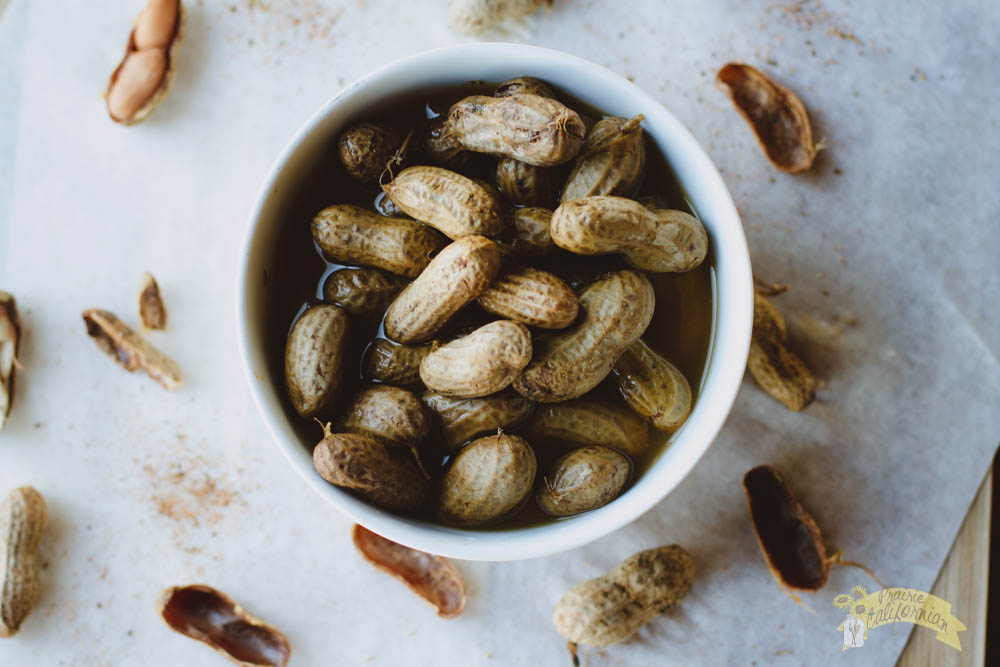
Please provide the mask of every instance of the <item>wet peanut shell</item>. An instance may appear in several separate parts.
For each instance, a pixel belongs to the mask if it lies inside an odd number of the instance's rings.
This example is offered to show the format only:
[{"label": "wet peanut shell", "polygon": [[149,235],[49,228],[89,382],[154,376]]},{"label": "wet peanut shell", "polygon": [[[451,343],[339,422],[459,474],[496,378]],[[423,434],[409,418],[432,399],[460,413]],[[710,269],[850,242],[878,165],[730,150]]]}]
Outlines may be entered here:
[{"label": "wet peanut shell", "polygon": [[340,159],[346,170],[352,177],[362,182],[371,182],[378,178],[402,143],[402,138],[396,130],[378,123],[363,122],[349,128],[342,133],[338,141],[338,151]]},{"label": "wet peanut shell", "polygon": [[385,339],[377,339],[366,351],[364,359],[364,376],[368,379],[388,384],[406,387],[421,384],[419,373],[419,365],[432,349],[432,344],[416,346],[401,345]]},{"label": "wet peanut shell", "polygon": [[324,300],[340,307],[350,315],[362,317],[381,316],[399,291],[406,287],[407,281],[393,275],[374,269],[345,268],[335,271],[329,275],[323,286]]},{"label": "wet peanut shell", "polygon": [[589,131],[583,147],[575,160],[561,195],[561,202],[597,195],[629,195],[636,187],[645,167],[645,150],[641,125],[644,116],[640,115],[634,118],[606,117],[597,122]]},{"label": "wet peanut shell", "polygon": [[473,235],[458,239],[442,250],[419,276],[399,294],[387,310],[384,322],[385,333],[391,340],[410,345],[429,341],[460,309],[478,297],[495,280],[500,264],[500,250],[494,242],[482,236]]},{"label": "wet peanut shell", "polygon": [[456,526],[472,526],[481,525],[504,515],[518,506],[530,492],[535,478],[537,463],[532,447],[522,437],[506,434],[499,434],[474,440],[460,451],[442,478],[436,506],[436,515],[444,523]]},{"label": "wet peanut shell", "polygon": [[325,255],[331,260],[345,264],[367,266],[381,269],[409,278],[416,278],[430,262],[433,257],[447,244],[447,240],[436,231],[418,222],[402,218],[383,216],[353,205],[334,205],[321,210],[313,219],[311,229],[313,237]]},{"label": "wet peanut shell", "polygon": [[556,605],[553,615],[553,622],[558,633],[569,642],[589,646],[606,646],[625,641],[631,637],[646,623],[681,601],[690,590],[695,571],[691,556],[678,545],[670,545],[640,552],[627,559],[603,576],[580,583],[569,590]]},{"label": "wet peanut shell", "polygon": [[321,305],[308,309],[294,324],[286,342],[284,362],[286,386],[291,403],[300,416],[309,417],[330,411],[339,397],[344,363],[344,356],[349,334],[349,316],[337,306]]},{"label": "wet peanut shell", "polygon": [[647,272],[678,272],[690,270],[700,265],[707,255],[708,239],[705,229],[697,218],[681,211],[671,210],[650,210],[634,200],[616,196],[592,196],[565,202],[553,213],[550,230],[553,241],[560,247],[576,254],[593,255],[620,253],[631,266]]},{"label": "wet peanut shell", "polygon": [[356,524],[352,530],[352,540],[364,559],[378,569],[403,582],[412,591],[430,603],[441,618],[454,618],[463,611],[466,601],[465,585],[463,579],[447,559],[407,547],[388,540]]},{"label": "wet peanut shell", "polygon": [[415,510],[426,500],[429,490],[429,481],[410,452],[390,447],[385,443],[368,435],[348,433],[332,433],[327,426],[323,440],[318,443],[313,452],[314,467],[322,478],[333,485],[350,490],[375,505],[392,511],[407,512]]},{"label": "wet peanut shell", "polygon": [[88,334],[97,343],[98,347],[110,356],[121,366],[131,372],[141,368],[153,379],[167,390],[173,390],[179,387],[182,378],[179,366],[171,359],[126,325],[111,312],[99,309],[88,309],[82,314]]},{"label": "wet peanut shell", "polygon": [[523,94],[529,94],[552,98],[556,97],[554,91],[548,84],[541,80],[533,77],[522,76],[508,80],[500,84],[495,91],[494,97],[506,97]]},{"label": "wet peanut shell", "polygon": [[190,585],[170,588],[161,593],[158,605],[161,616],[168,626],[183,635],[207,645],[235,663],[247,667],[284,667],[288,662],[291,652],[290,644],[284,635],[274,627],[249,614],[237,603],[220,591],[205,585]]},{"label": "wet peanut shell", "polygon": [[348,432],[365,434],[381,439],[391,444],[414,447],[429,436],[432,425],[430,411],[416,395],[402,388],[385,385],[375,385],[362,390],[350,406],[342,422],[342,429]]},{"label": "wet peanut shell", "polygon": [[770,466],[761,465],[744,474],[743,484],[752,525],[760,548],[769,570],[782,585],[795,589],[813,591],[821,589],[828,579],[831,563],[827,556],[821,533],[815,521],[801,506],[785,483],[782,475]]},{"label": "wet peanut shell", "polygon": [[542,510],[553,516],[572,516],[604,506],[619,496],[629,477],[631,465],[627,458],[614,450],[598,446],[589,446],[571,451],[558,459],[543,478],[536,496],[537,501]]},{"label": "wet peanut shell", "polygon": [[727,92],[739,112],[749,124],[769,160],[779,169],[789,173],[797,173],[807,170],[811,167],[818,149],[813,140],[811,127],[805,107],[796,95],[758,70],[746,64],[730,63],[721,69],[716,78],[717,85]]},{"label": "wet peanut shell", "polygon": [[608,401],[589,398],[580,398],[567,401],[537,406],[521,432],[537,447],[550,447],[571,448],[583,445],[601,446],[614,449],[633,457],[641,456],[648,447],[649,430],[647,425],[627,407]]},{"label": "wet peanut shell", "polygon": [[167,313],[156,279],[147,271],[142,278],[139,296],[139,309],[140,319],[143,328],[148,329],[161,330],[166,328]]},{"label": "wet peanut shell", "polygon": [[497,163],[496,182],[498,188],[510,202],[524,206],[551,206],[555,198],[556,190],[553,171],[549,168],[536,166],[510,158],[500,158]]},{"label": "wet peanut shell", "polygon": [[446,133],[451,133],[465,149],[514,159],[541,167],[551,167],[565,162],[576,156],[582,146],[585,133],[585,126],[577,113],[554,99],[528,94],[521,94],[505,97],[471,96],[457,102],[449,109]]},{"label": "wet peanut shell", "polygon": [[752,376],[765,391],[792,411],[801,411],[815,399],[816,383],[813,375],[801,359],[786,347],[787,331],[784,319],[775,306],[760,294],[755,294],[753,330],[747,365]]},{"label": "wet peanut shell", "polygon": [[47,518],[47,510],[45,500],[39,492],[30,486],[13,489],[0,504],[0,637],[10,637],[17,633],[20,627],[37,602],[40,595],[39,574],[41,567],[38,557],[38,548]]},{"label": "wet peanut shell", "polygon": [[513,384],[514,389],[523,396],[539,402],[550,403],[564,401],[581,396],[595,387],[606,377],[623,351],[640,337],[650,323],[655,305],[655,296],[649,280],[641,273],[626,270],[613,273],[587,287],[579,298],[580,314],[577,324],[563,331],[539,336],[533,341],[534,353],[533,360]]},{"label": "wet peanut shell", "polygon": [[451,452],[456,451],[464,444],[477,436],[502,429],[514,428],[525,420],[531,413],[534,403],[509,390],[491,396],[464,399],[451,397],[434,392],[425,393],[422,397],[423,401],[437,417],[441,427],[441,443],[445,450]]},{"label": "wet peanut shell", "polygon": [[383,188],[390,199],[408,215],[437,229],[450,238],[455,239],[474,234],[489,236],[499,234],[503,228],[502,203],[493,189],[460,174],[440,167],[416,166],[405,169]]},{"label": "wet peanut shell", "polygon": [[455,136],[450,131],[447,124],[447,115],[436,118],[429,122],[424,132],[422,145],[424,153],[433,164],[456,170],[465,166],[471,158],[471,154],[465,150]]},{"label": "wet peanut shell", "polygon": [[421,381],[431,390],[449,396],[460,398],[471,398],[491,395],[507,387],[516,378],[532,358],[531,335],[524,325],[508,320],[500,320],[485,325],[468,334],[435,349],[420,364]]},{"label": "wet peanut shell", "polygon": [[617,361],[613,369],[619,391],[627,404],[657,429],[665,431],[674,431],[684,423],[692,409],[692,393],[689,383],[679,369],[656,352],[640,339],[627,348]]},{"label": "wet peanut shell", "polygon": [[572,288],[555,275],[535,268],[521,266],[507,262],[494,282],[477,300],[478,305],[488,312],[526,325],[547,329],[563,329],[575,321],[579,308],[578,300]]},{"label": "wet peanut shell", "polygon": [[550,236],[550,227],[552,211],[544,208],[536,207],[525,207],[512,210],[507,217],[505,234],[499,240],[502,251],[513,256],[532,257],[548,255],[560,251]]}]

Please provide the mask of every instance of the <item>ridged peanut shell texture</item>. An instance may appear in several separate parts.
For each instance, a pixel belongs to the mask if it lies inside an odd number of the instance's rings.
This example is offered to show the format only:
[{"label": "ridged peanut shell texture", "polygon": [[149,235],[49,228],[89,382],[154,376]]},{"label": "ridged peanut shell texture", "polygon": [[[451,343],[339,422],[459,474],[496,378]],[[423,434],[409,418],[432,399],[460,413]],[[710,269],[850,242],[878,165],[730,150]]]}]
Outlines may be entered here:
[{"label": "ridged peanut shell texture", "polygon": [[598,446],[589,446],[572,451],[559,458],[543,478],[536,496],[539,506],[547,513],[554,516],[569,516],[592,510],[605,505],[618,497],[629,477],[631,466],[628,458],[613,450]]},{"label": "ridged peanut shell texture", "polygon": [[524,207],[513,210],[507,217],[507,228],[500,240],[502,250],[506,254],[522,257],[534,257],[548,255],[560,250],[551,238],[550,229],[552,211],[541,207]]},{"label": "ridged peanut shell texture", "polygon": [[584,146],[574,163],[563,190],[561,202],[595,195],[629,195],[638,183],[645,166],[645,152],[641,122],[644,116],[640,115],[634,118],[606,117],[596,123],[588,133]]},{"label": "ridged peanut shell texture", "polygon": [[307,417],[314,416],[332,408],[339,395],[344,362],[343,358],[348,339],[349,319],[346,313],[338,307],[330,305],[320,305],[307,310],[294,324],[286,343],[284,363],[286,386],[291,403],[300,416]]},{"label": "ridged peanut shell texture", "polygon": [[471,398],[485,396],[495,393],[509,386],[532,358],[531,335],[524,325],[507,320],[499,320],[485,325],[468,334],[434,350],[422,361],[420,368],[420,375],[423,382],[429,389],[445,395],[461,398]]},{"label": "ridged peanut shell texture", "polygon": [[378,339],[372,343],[366,352],[363,365],[365,378],[388,384],[406,387],[420,384],[419,369],[420,364],[433,348],[431,344],[416,346],[401,345],[385,339]]},{"label": "ridged peanut shell texture", "polygon": [[541,167],[555,166],[575,157],[583,144],[585,129],[583,122],[577,113],[556,100],[532,94],[520,94],[505,97],[471,96],[457,102],[449,109],[447,129],[465,149],[514,159]]},{"label": "ridged peanut shell texture", "polygon": [[385,442],[365,434],[343,433],[334,433],[326,426],[323,439],[316,446],[313,452],[314,467],[322,478],[333,485],[350,490],[377,506],[390,510],[404,512],[413,511],[423,503],[429,493],[429,481],[410,452],[397,448],[390,448]]},{"label": "ridged peanut shell texture", "polygon": [[428,409],[418,397],[405,389],[384,385],[376,385],[362,390],[348,409],[342,423],[343,429],[349,432],[369,435],[383,440],[389,443],[405,446],[414,446],[427,438],[431,430],[431,416]]},{"label": "ridged peanut shell texture", "polygon": [[313,219],[311,229],[314,239],[328,259],[345,264],[375,267],[410,278],[416,278],[439,251],[447,245],[447,240],[431,228],[416,221],[395,217],[388,217],[351,205],[335,205],[323,209]]},{"label": "ridged peanut shell texture", "polygon": [[477,526],[500,517],[518,506],[531,491],[537,468],[537,461],[533,450],[526,440],[515,435],[500,434],[474,440],[461,450],[442,478],[436,508],[438,518],[449,525],[460,526]]},{"label": "ridged peanut shell texture", "polygon": [[495,280],[500,264],[500,251],[496,243],[482,236],[475,235],[464,237],[453,242],[438,254],[418,277],[398,295],[387,311],[384,322],[386,336],[398,342],[411,345],[428,341],[463,307],[478,297]]},{"label": "ridged peanut shell texture", "polygon": [[371,182],[378,178],[402,143],[402,137],[392,128],[377,123],[363,122],[346,129],[340,136],[338,142],[338,152],[342,163],[349,175],[362,182]]},{"label": "ridged peanut shell texture", "polygon": [[623,351],[643,334],[650,323],[655,305],[655,295],[649,280],[641,273],[626,270],[613,273],[587,287],[579,298],[581,315],[577,324],[566,330],[537,337],[534,343],[534,358],[513,386],[518,393],[533,400],[548,403],[564,401],[581,396],[595,387],[606,377]]},{"label": "ridged peanut shell texture", "polygon": [[632,456],[641,456],[648,447],[649,427],[626,406],[608,401],[589,398],[580,398],[567,401],[537,406],[523,430],[523,435],[540,448],[548,447],[573,448],[582,445],[590,445],[608,447]]},{"label": "ridged peanut shell texture", "polygon": [[755,294],[753,328],[747,366],[755,380],[765,391],[792,411],[801,411],[814,400],[816,392],[816,382],[812,373],[800,358],[786,347],[787,339],[787,330],[784,318],[774,305],[760,294]]},{"label": "ridged peanut shell texture", "polygon": [[680,427],[690,414],[692,407],[692,393],[689,383],[679,369],[656,352],[640,339],[627,348],[615,365],[613,369],[621,395],[629,406],[659,430],[672,431]]},{"label": "ridged peanut shell texture", "polygon": [[520,396],[512,391],[506,391],[501,393],[479,398],[466,399],[450,397],[434,392],[425,393],[421,400],[437,415],[441,431],[441,443],[446,451],[455,451],[475,437],[486,433],[495,432],[499,429],[510,429],[522,423],[531,413],[533,402]]},{"label": "ridged peanut shell texture", "polygon": [[502,158],[498,160],[496,176],[497,186],[510,202],[525,206],[551,206],[554,199],[556,190],[553,171],[549,168],[536,166],[510,158]]},{"label": "ridged peanut shell texture", "polygon": [[38,600],[40,594],[38,548],[47,517],[46,503],[40,493],[31,487],[23,487],[12,490],[0,505],[0,637],[10,637],[15,634]]},{"label": "ridged peanut shell texture", "polygon": [[342,308],[350,315],[364,317],[381,316],[399,291],[406,287],[407,281],[396,276],[374,269],[343,268],[333,272],[328,277],[323,287],[324,300]]},{"label": "ridged peanut shell texture", "polygon": [[407,214],[437,229],[450,238],[455,239],[474,234],[489,236],[499,234],[503,227],[502,214],[502,203],[493,190],[476,181],[457,173],[443,168],[427,166],[414,166],[404,170],[383,188],[390,199]]},{"label": "ridged peanut shell texture", "polygon": [[575,321],[579,308],[578,299],[570,286],[553,274],[533,268],[508,263],[501,271],[497,279],[477,300],[478,305],[488,312],[526,325],[547,329],[563,329]]},{"label": "ridged peanut shell texture", "polygon": [[641,270],[655,273],[688,271],[700,265],[708,252],[708,238],[705,229],[697,218],[681,211],[663,209],[652,211],[634,200],[615,196],[592,196],[566,202],[560,205],[553,214],[550,231],[553,241],[559,246],[576,254],[589,255],[621,253],[630,265]]},{"label": "ridged peanut shell texture", "polygon": [[694,564],[689,554],[676,544],[640,552],[625,560],[605,575],[579,584],[570,589],[556,605],[552,620],[558,633],[569,642],[589,646],[605,646],[625,641],[631,637],[646,623],[681,601],[691,588],[695,572]]}]

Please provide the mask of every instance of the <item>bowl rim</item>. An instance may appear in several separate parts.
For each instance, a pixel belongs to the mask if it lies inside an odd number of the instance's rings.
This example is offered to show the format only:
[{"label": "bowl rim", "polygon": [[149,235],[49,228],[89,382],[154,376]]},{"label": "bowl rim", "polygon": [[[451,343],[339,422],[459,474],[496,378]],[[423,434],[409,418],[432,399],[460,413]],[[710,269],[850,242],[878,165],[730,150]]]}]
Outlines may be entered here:
[{"label": "bowl rim", "polygon": [[[460,559],[491,561],[515,560],[544,556],[580,547],[632,522],[661,502],[687,475],[711,445],[730,412],[742,380],[750,342],[753,292],[749,253],[736,205],[717,168],[690,131],[661,103],[634,84],[606,68],[579,57],[548,48],[519,44],[484,42],[441,47],[413,54],[379,67],[342,89],[314,111],[292,136],[271,165],[259,189],[246,228],[236,280],[236,323],[241,359],[254,403],[269,433],[288,462],[315,491],[352,520],[389,539],[420,550]],[[716,260],[713,276],[713,327],[702,383],[690,418],[672,438],[671,443],[629,491],[608,505],[584,514],[540,526],[494,531],[459,530],[395,515],[368,504],[318,477],[298,437],[289,437],[290,426],[280,405],[267,395],[266,363],[260,373],[253,368],[265,358],[252,349],[251,330],[260,323],[250,321],[251,260],[263,213],[288,162],[342,103],[376,82],[411,68],[424,69],[447,65],[440,61],[485,56],[520,65],[526,60],[599,80],[605,98],[615,89],[643,108],[643,113],[669,129],[669,139],[655,137],[663,151],[680,152],[698,178],[678,179],[690,196],[693,182],[712,199],[712,207],[719,210],[709,227],[724,227],[724,234],[709,233]]]}]

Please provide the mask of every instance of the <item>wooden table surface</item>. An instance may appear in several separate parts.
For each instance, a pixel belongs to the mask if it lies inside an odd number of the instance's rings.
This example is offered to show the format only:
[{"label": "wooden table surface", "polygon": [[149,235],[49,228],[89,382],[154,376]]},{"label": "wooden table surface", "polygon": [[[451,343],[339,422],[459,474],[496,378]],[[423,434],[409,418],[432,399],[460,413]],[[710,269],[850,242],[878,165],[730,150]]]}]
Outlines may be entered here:
[{"label": "wooden table surface", "polygon": [[928,665],[939,667],[982,667],[985,662],[992,495],[994,470],[990,469],[983,482],[931,592],[952,603],[953,612],[967,627],[967,631],[959,634],[963,651],[957,651],[936,640],[934,631],[914,626],[909,640],[896,667],[922,667]]}]

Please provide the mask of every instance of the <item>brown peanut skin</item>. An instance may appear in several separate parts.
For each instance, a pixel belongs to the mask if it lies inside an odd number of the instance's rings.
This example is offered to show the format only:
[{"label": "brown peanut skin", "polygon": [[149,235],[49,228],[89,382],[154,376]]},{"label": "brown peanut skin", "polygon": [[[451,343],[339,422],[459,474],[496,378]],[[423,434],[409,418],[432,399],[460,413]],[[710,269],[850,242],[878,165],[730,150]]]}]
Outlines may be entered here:
[{"label": "brown peanut skin", "polygon": [[628,458],[613,450],[598,446],[588,446],[568,453],[557,460],[541,482],[536,498],[541,509],[552,516],[572,516],[604,506],[619,496],[629,477],[631,466]]},{"label": "brown peanut skin", "polygon": [[517,426],[530,416],[534,403],[509,390],[495,395],[478,398],[463,399],[446,396],[435,392],[425,393],[422,397],[423,402],[436,414],[441,425],[441,443],[446,452],[455,452],[463,445],[477,436],[502,429],[509,429]]},{"label": "brown peanut skin", "polygon": [[447,244],[447,240],[436,231],[416,221],[394,217],[386,217],[353,205],[334,205],[321,210],[312,221],[311,231],[314,239],[328,259],[345,264],[367,266],[381,269],[410,278],[416,278],[430,262],[433,257]]},{"label": "brown peanut skin", "polygon": [[12,490],[0,505],[0,637],[10,637],[17,633],[21,625],[37,602],[40,595],[38,548],[47,517],[46,503],[40,493],[31,487],[22,487]]},{"label": "brown peanut skin", "polygon": [[408,215],[437,229],[453,240],[475,234],[491,236],[499,234],[503,228],[502,203],[493,189],[453,171],[438,167],[424,166],[414,166],[403,170],[389,183],[383,186],[383,190],[394,203]]},{"label": "brown peanut skin", "polygon": [[695,217],[681,211],[667,210],[652,211],[634,200],[615,196],[590,196],[562,203],[553,214],[550,230],[553,241],[562,248],[576,254],[589,255],[621,253],[630,265],[641,270],[654,273],[688,271],[700,265],[708,252],[708,237],[702,224]]},{"label": "brown peanut skin", "polygon": [[385,339],[377,339],[366,351],[364,363],[364,375],[368,379],[388,384],[406,387],[420,384],[419,367],[424,358],[431,352],[432,345],[411,346],[401,345]]},{"label": "brown peanut skin", "polygon": [[642,129],[639,124],[644,117],[640,116],[632,119],[613,117],[603,118],[592,127],[568,177],[561,196],[561,202],[596,195],[629,195],[635,188],[645,168],[645,152]]},{"label": "brown peanut skin", "polygon": [[558,633],[569,642],[590,646],[606,646],[625,641],[634,635],[648,621],[679,603],[691,588],[695,571],[692,557],[677,544],[642,551],[627,559],[603,576],[580,583],[569,590],[556,605],[553,615],[553,622]]},{"label": "brown peanut skin", "polygon": [[620,393],[627,404],[657,429],[670,432],[680,427],[690,414],[692,407],[692,393],[689,383],[679,369],[656,352],[640,339],[631,345],[619,358],[613,369]]},{"label": "brown peanut skin", "polygon": [[532,358],[531,335],[524,325],[508,320],[499,320],[485,325],[468,334],[434,350],[422,361],[420,368],[421,381],[431,390],[449,396],[460,398],[474,398],[493,394],[507,387],[516,378]]},{"label": "brown peanut skin", "polygon": [[348,173],[357,180],[366,183],[371,182],[378,178],[402,143],[402,138],[396,130],[381,124],[370,122],[363,122],[346,129],[340,136],[338,142],[338,152],[342,163]]},{"label": "brown peanut skin", "polygon": [[311,417],[331,409],[339,396],[345,349],[347,345],[349,332],[349,319],[346,313],[338,307],[330,305],[320,305],[307,310],[295,323],[289,335],[285,350],[285,372],[286,386],[291,403],[300,416]]},{"label": "brown peanut skin", "polygon": [[459,101],[449,109],[446,133],[450,132],[465,149],[514,159],[541,167],[555,166],[574,158],[583,144],[585,126],[577,113],[554,99],[528,94],[521,94],[504,97],[471,96]]},{"label": "brown peanut skin", "polygon": [[502,269],[497,279],[477,300],[478,305],[488,312],[526,325],[547,329],[563,329],[575,321],[579,308],[579,302],[571,287],[555,275],[533,268],[507,263]]},{"label": "brown peanut skin", "polygon": [[392,444],[411,447],[420,443],[429,436],[432,425],[430,411],[416,395],[404,389],[385,385],[376,385],[362,390],[348,409],[341,426],[344,431],[369,435]]},{"label": "brown peanut skin", "polygon": [[417,278],[398,295],[387,311],[384,321],[385,334],[392,340],[409,345],[427,342],[463,307],[478,297],[495,280],[500,264],[500,250],[494,242],[482,236],[472,235],[454,241],[437,255]]},{"label": "brown peanut skin", "polygon": [[773,304],[759,294],[755,294],[753,328],[747,366],[752,376],[765,391],[792,411],[801,411],[815,399],[816,383],[813,375],[801,359],[786,347],[787,339],[787,328],[784,318]]},{"label": "brown peanut skin", "polygon": [[516,507],[530,492],[536,475],[537,461],[531,446],[522,437],[506,434],[498,434],[473,441],[461,450],[442,478],[436,508],[436,516],[446,524],[456,526],[478,526],[502,516]]},{"label": "brown peanut skin", "polygon": [[641,336],[650,323],[655,305],[655,297],[651,283],[643,274],[633,271],[618,271],[588,286],[579,297],[581,315],[573,328],[539,337],[533,342],[535,353],[532,361],[512,386],[521,396],[543,403],[560,402],[581,396],[595,387],[606,377],[623,351]]},{"label": "brown peanut skin", "polygon": [[332,433],[327,426],[324,438],[318,443],[313,452],[314,467],[319,475],[329,483],[353,491],[373,504],[389,510],[407,512],[415,510],[426,500],[429,492],[429,482],[410,452],[390,449],[385,443],[368,435],[348,433]]},{"label": "brown peanut skin", "polygon": [[642,455],[648,447],[649,433],[647,425],[627,407],[608,401],[589,398],[579,398],[563,402],[539,405],[524,426],[523,435],[540,448],[588,445],[601,446],[614,449],[634,457]]},{"label": "brown peanut skin", "polygon": [[323,287],[324,300],[340,307],[352,316],[364,317],[381,316],[399,291],[405,287],[408,282],[398,277],[374,269],[345,268],[335,271],[328,276]]},{"label": "brown peanut skin", "polygon": [[550,229],[552,211],[541,207],[524,207],[513,210],[507,217],[507,229],[499,241],[503,252],[510,255],[524,257],[538,257],[552,254],[560,250],[551,238]]}]

